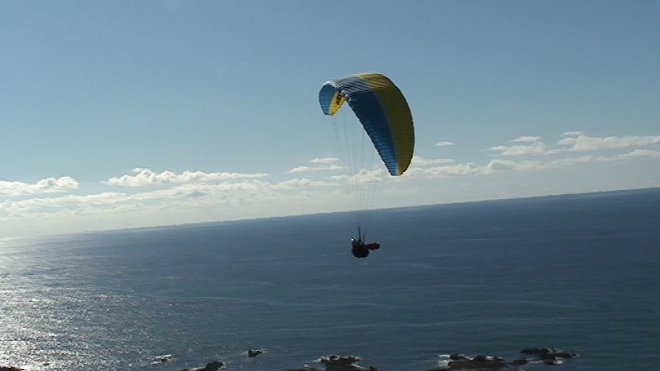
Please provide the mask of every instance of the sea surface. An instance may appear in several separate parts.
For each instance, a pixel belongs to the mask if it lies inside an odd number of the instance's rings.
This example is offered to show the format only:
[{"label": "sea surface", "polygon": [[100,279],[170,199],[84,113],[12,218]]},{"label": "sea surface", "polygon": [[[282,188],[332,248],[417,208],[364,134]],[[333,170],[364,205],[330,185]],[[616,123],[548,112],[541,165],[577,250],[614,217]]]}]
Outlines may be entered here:
[{"label": "sea surface", "polygon": [[[309,365],[324,368],[313,361],[326,354],[360,355],[362,365],[393,371],[422,371],[437,367],[440,354],[452,353],[495,355],[514,360],[523,347],[552,347],[579,353],[580,357],[557,366],[529,365],[528,370],[659,370],[660,362],[660,189],[640,190],[376,210],[366,239],[382,242],[382,247],[363,260],[351,256],[349,239],[355,236],[355,222],[350,213],[339,213],[91,233],[63,236],[0,240],[0,366],[16,366],[31,370],[138,370],[168,371],[202,366],[213,359],[228,362],[227,370],[278,371]],[[247,349],[266,349],[260,357],[247,358]],[[170,362],[153,364],[155,356],[170,355]]]}]

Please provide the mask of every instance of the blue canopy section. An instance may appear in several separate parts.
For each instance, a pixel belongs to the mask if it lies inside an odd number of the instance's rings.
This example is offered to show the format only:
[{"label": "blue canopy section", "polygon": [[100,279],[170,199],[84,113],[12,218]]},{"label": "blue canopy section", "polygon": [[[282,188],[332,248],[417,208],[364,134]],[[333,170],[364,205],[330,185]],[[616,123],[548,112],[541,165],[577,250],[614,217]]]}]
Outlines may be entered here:
[{"label": "blue canopy section", "polygon": [[347,77],[327,82],[323,85],[319,93],[319,101],[324,114],[334,114],[333,109],[338,104],[338,96],[345,98],[367,133],[391,175],[400,175],[396,150],[389,120],[386,112],[377,94],[367,81],[357,75]]}]

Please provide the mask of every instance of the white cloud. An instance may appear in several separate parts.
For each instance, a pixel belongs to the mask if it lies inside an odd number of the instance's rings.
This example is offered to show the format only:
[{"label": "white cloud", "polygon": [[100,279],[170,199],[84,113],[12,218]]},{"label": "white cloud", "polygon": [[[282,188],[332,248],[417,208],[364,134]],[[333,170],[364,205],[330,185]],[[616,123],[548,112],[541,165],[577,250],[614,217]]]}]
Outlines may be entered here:
[{"label": "white cloud", "polygon": [[292,179],[280,182],[273,185],[272,186],[273,189],[284,189],[288,190],[297,189],[305,187],[325,187],[335,185],[334,183],[330,183],[322,181],[314,181],[309,179],[303,178],[299,178],[295,179]]},{"label": "white cloud", "polygon": [[191,183],[179,185],[170,188],[132,194],[120,192],[109,192],[87,195],[69,195],[57,197],[37,198],[15,201],[8,201],[0,202],[0,215],[19,216],[34,216],[63,213],[67,215],[84,213],[117,212],[148,208],[154,209],[186,207],[202,207],[223,204],[236,204],[241,203],[257,205],[262,201],[281,197],[294,196],[304,190],[332,186],[336,184],[319,181],[315,181],[303,178],[271,183],[255,180],[247,180],[239,182],[223,182],[218,184],[198,183]]},{"label": "white cloud", "polygon": [[628,161],[643,158],[660,158],[660,151],[645,149],[637,149],[627,153],[610,156],[596,156],[592,155],[561,158],[548,161],[516,161],[500,159],[492,159],[488,164],[481,166],[471,162],[440,166],[430,167],[425,167],[420,164],[417,166],[411,166],[404,175],[404,177],[425,177],[429,178],[454,176],[487,175],[507,171],[521,171],[547,169],[565,167],[594,162],[607,162]]},{"label": "white cloud", "polygon": [[547,146],[542,142],[542,138],[539,136],[523,136],[510,141],[516,143],[528,143],[526,144],[518,144],[505,146],[503,145],[491,147],[490,150],[500,152],[501,155],[508,156],[536,155],[545,154],[548,150]]},{"label": "white cloud", "polygon": [[547,150],[545,144],[537,142],[531,145],[523,145],[501,146],[495,146],[490,149],[494,151],[499,151],[501,155],[508,156],[518,156],[534,154],[545,154]]},{"label": "white cloud", "polygon": [[[31,226],[33,220],[69,220],[76,224],[75,220],[94,220],[90,216],[116,221],[115,225],[127,225],[123,222],[130,217],[138,223],[160,223],[160,215],[169,215],[170,221],[197,221],[233,218],[237,215],[254,217],[285,212],[314,211],[312,205],[324,205],[324,209],[341,208],[339,200],[346,196],[341,190],[340,183],[346,181],[353,185],[387,181],[407,182],[405,189],[410,191],[417,188],[416,179],[434,179],[440,177],[484,176],[510,173],[515,180],[513,172],[532,171],[578,166],[588,172],[590,163],[609,163],[631,161],[645,158],[656,162],[660,157],[660,148],[651,146],[660,144],[660,136],[628,136],[597,138],[588,136],[580,132],[566,132],[555,146],[546,146],[540,136],[521,136],[504,145],[490,148],[504,156],[488,160],[458,163],[455,159],[434,159],[415,155],[407,172],[400,177],[391,177],[380,163],[377,169],[363,169],[353,176],[344,175],[330,176],[338,173],[323,174],[324,179],[291,176],[281,182],[275,182],[265,174],[184,171],[179,173],[168,171],[157,173],[147,168],[134,168],[131,174],[111,178],[103,183],[122,186],[165,185],[156,189],[131,188],[128,192],[110,192],[84,195],[76,194],[62,195],[53,193],[78,189],[80,184],[71,177],[45,178],[33,184],[0,181],[0,196],[33,195],[31,199],[11,198],[0,199],[0,222],[9,230],[7,221]],[[290,174],[306,171],[336,170],[342,168],[334,156],[309,160],[308,165],[289,170]],[[512,156],[546,154],[531,161],[523,157]],[[615,151],[598,153],[585,150],[610,149]],[[386,182],[372,185],[388,189]],[[486,180],[474,182],[488,184]]]},{"label": "white cloud", "polygon": [[0,195],[7,195],[12,196],[30,194],[39,194],[61,192],[78,189],[79,183],[74,179],[68,176],[60,177],[59,178],[51,177],[40,180],[33,184],[15,181],[0,181]]},{"label": "white cloud", "polygon": [[473,163],[467,163],[463,164],[447,165],[428,168],[418,167],[414,167],[410,168],[404,173],[404,177],[427,177],[431,178],[447,176],[470,175],[476,175],[483,171],[479,166]]},{"label": "white cloud", "polygon": [[631,152],[623,154],[619,154],[612,157],[618,160],[632,160],[642,158],[660,158],[660,151],[653,150],[647,149],[636,149]]},{"label": "white cloud", "polygon": [[559,145],[566,146],[570,146],[575,144],[577,139],[576,137],[565,137],[563,138],[556,143]]},{"label": "white cloud", "polygon": [[617,137],[613,136],[600,138],[598,137],[591,137],[583,134],[573,138],[564,138],[564,140],[560,141],[560,144],[572,145],[571,151],[585,151],[608,150],[651,145],[660,144],[660,136],[629,136]]},{"label": "white cloud", "polygon": [[451,146],[456,145],[453,142],[449,141],[441,141],[437,143],[436,142],[436,146]]},{"label": "white cloud", "polygon": [[624,136],[618,137],[614,136],[606,137],[592,137],[584,134],[581,132],[577,131],[562,134],[566,137],[560,140],[557,144],[564,146],[572,146],[567,150],[580,152],[589,151],[606,150],[621,149],[625,148],[647,146],[660,144],[660,136]]},{"label": "white cloud", "polygon": [[35,198],[17,201],[5,201],[0,204],[0,210],[10,215],[18,215],[22,216],[34,213],[51,213],[71,208],[80,209],[81,206],[97,206],[111,205],[126,199],[131,196],[124,193],[108,192],[104,193],[91,195],[69,195],[57,197],[41,198]]},{"label": "white cloud", "polygon": [[330,179],[334,180],[343,181],[347,181],[352,184],[357,184],[373,182],[382,182],[387,177],[389,177],[389,173],[383,168],[372,169],[373,170],[362,169],[355,174],[351,175],[343,175],[331,176]]},{"label": "white cloud", "polygon": [[339,161],[339,159],[334,157],[329,157],[327,158],[316,158],[311,160],[310,162],[313,163],[320,163],[322,164],[335,163]]},{"label": "white cloud", "polygon": [[343,169],[343,167],[335,164],[329,164],[331,165],[323,166],[317,166],[313,167],[305,166],[300,166],[292,169],[287,172],[288,173],[313,172],[311,171],[321,171],[338,170]]},{"label": "white cloud", "polygon": [[544,167],[563,167],[575,165],[585,163],[597,161],[597,156],[586,155],[588,156],[569,157],[567,158],[555,159],[547,163]]},{"label": "white cloud", "polygon": [[602,156],[588,155],[582,156],[561,158],[552,160],[548,162],[532,161],[512,162],[508,162],[507,167],[514,170],[525,170],[551,168],[564,167],[593,162],[606,162],[629,161],[644,158],[660,158],[660,151],[645,149],[637,149],[630,152],[608,156]]},{"label": "white cloud", "polygon": [[540,136],[522,136],[511,141],[515,143],[527,143],[525,144],[491,146],[490,150],[498,152],[502,155],[507,156],[538,155],[553,155],[568,151],[577,152],[582,152],[604,150],[613,150],[634,147],[639,147],[660,144],[660,136],[649,136],[593,137],[586,135],[579,131],[563,132],[562,137],[557,143],[558,147],[552,148],[544,144]]},{"label": "white cloud", "polygon": [[198,183],[203,182],[229,180],[264,177],[269,175],[265,173],[255,173],[251,174],[245,173],[235,173],[221,172],[207,173],[199,171],[185,171],[179,174],[169,171],[164,171],[160,173],[156,173],[147,168],[136,168],[131,171],[137,175],[125,175],[117,177],[113,177],[102,183],[110,185],[129,186],[133,187],[138,186],[144,186],[171,183],[172,184]]},{"label": "white cloud", "polygon": [[512,142],[540,142],[542,141],[542,137],[538,136],[523,136],[512,140]]},{"label": "white cloud", "polygon": [[500,171],[516,170],[521,171],[528,170],[537,169],[543,166],[543,162],[539,161],[514,161],[497,159],[493,159],[486,165],[486,169],[488,169],[484,172],[488,174]]},{"label": "white cloud", "polygon": [[320,171],[339,170],[344,168],[334,163],[339,162],[339,158],[329,157],[327,158],[315,158],[309,161],[315,164],[322,164],[319,166],[299,166],[292,169],[286,173],[294,173],[307,172]]},{"label": "white cloud", "polygon": [[456,160],[450,159],[428,159],[421,156],[415,155],[414,155],[411,161],[411,165],[409,166],[423,166],[434,165],[450,163],[454,162]]}]

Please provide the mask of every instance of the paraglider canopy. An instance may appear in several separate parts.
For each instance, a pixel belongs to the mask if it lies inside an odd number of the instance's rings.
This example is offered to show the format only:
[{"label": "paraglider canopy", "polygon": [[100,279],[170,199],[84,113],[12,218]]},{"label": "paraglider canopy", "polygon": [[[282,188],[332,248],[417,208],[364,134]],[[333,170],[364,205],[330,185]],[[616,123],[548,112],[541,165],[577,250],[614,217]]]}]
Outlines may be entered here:
[{"label": "paraglider canopy", "polygon": [[367,133],[390,174],[396,176],[403,174],[410,164],[412,158],[414,146],[414,132],[412,116],[407,101],[396,85],[387,77],[378,73],[361,73],[324,83],[319,93],[319,102],[324,115],[334,115],[347,101]]}]

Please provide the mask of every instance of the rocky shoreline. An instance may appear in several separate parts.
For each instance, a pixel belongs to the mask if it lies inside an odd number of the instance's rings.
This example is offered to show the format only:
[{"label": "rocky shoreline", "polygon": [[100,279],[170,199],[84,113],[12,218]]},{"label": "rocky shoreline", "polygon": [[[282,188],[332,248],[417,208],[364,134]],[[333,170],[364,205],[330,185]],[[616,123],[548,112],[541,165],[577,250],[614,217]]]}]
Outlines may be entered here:
[{"label": "rocky shoreline", "polygon": [[[456,353],[439,356],[442,358],[437,367],[424,371],[459,371],[463,370],[478,371],[509,370],[524,370],[524,366],[529,364],[558,365],[568,360],[580,356],[576,353],[552,348],[525,348],[520,351],[521,357],[513,360],[507,360],[498,356],[476,355],[472,357]],[[324,369],[320,369],[307,365],[298,368],[288,369],[282,371],[378,371],[379,367],[358,365],[362,358],[356,356],[328,355],[320,358],[316,361],[323,365]],[[205,365],[197,368],[190,369],[186,368],[178,371],[230,371],[225,362],[218,360],[213,360]],[[253,359],[267,351],[263,349],[251,349],[246,351],[246,356]],[[172,359],[172,355],[156,356],[152,364],[165,363]],[[8,366],[4,367],[0,366],[0,371],[26,371],[20,368]]]}]

